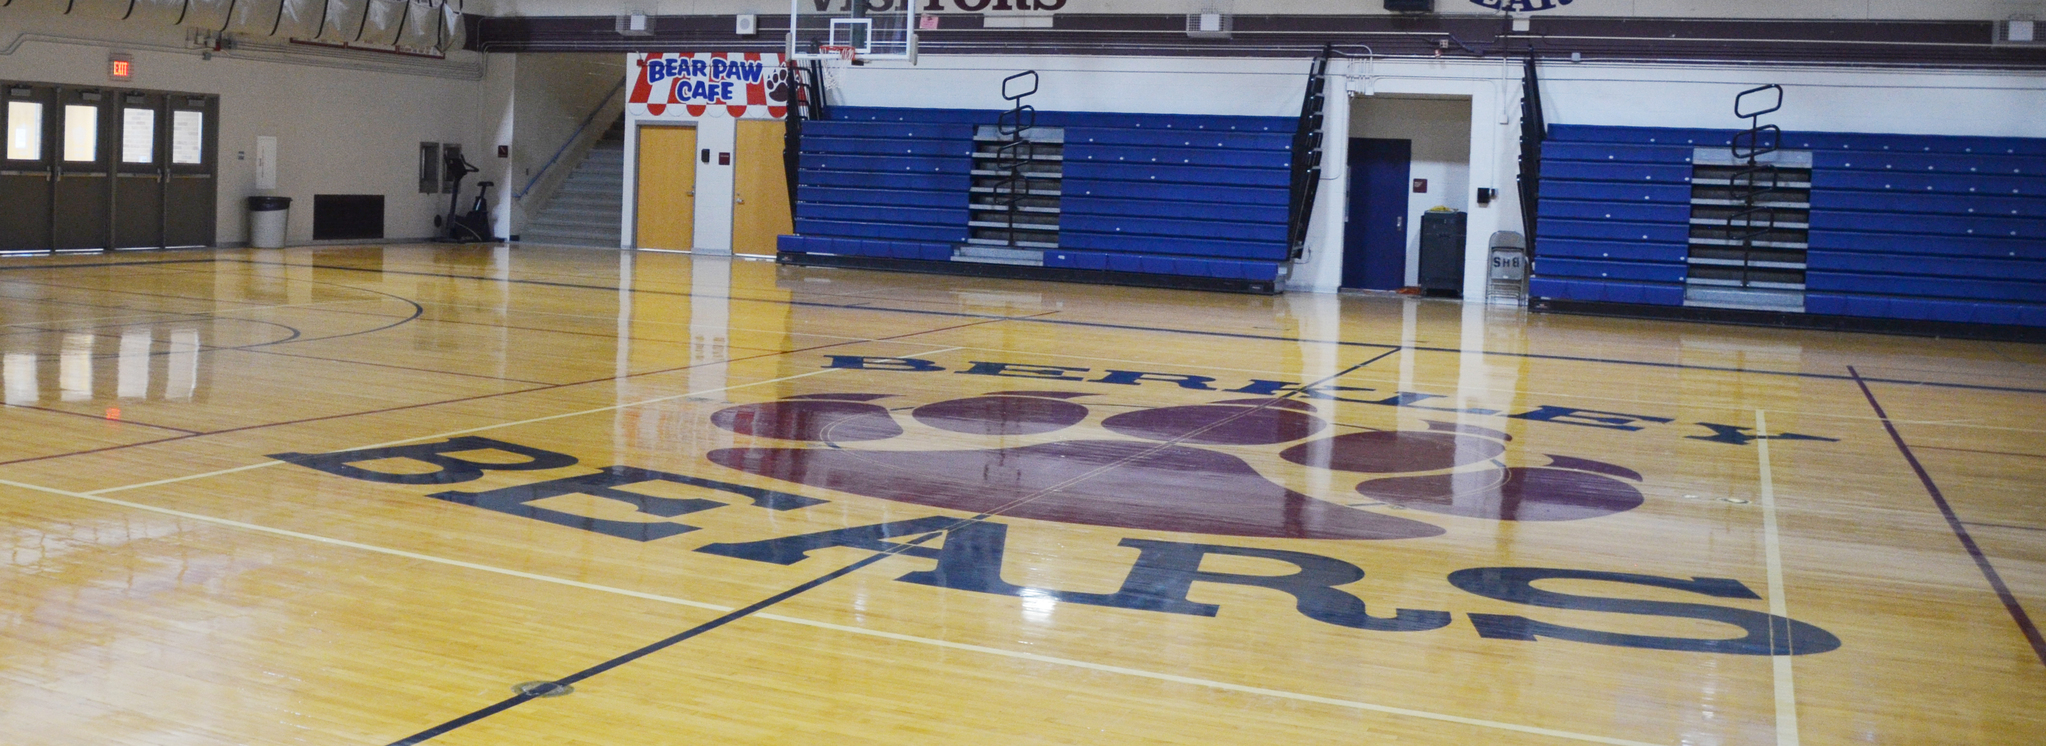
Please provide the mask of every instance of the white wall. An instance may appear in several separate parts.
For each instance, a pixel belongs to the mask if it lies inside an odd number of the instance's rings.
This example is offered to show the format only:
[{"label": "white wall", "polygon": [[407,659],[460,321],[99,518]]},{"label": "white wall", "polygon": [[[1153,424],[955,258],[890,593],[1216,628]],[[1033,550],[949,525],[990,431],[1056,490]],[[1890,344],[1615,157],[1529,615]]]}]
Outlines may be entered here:
[{"label": "white wall", "polygon": [[1541,66],[1546,117],[1550,123],[1723,128],[1746,127],[1732,112],[1732,99],[1741,90],[1770,82],[1786,87],[1784,109],[1766,118],[1786,130],[1995,136],[2046,137],[2046,73],[1867,69],[1782,66],[1623,65],[1619,64],[1552,62]]},{"label": "white wall", "polygon": [[1002,78],[1021,71],[1034,70],[1040,74],[1040,92],[1027,100],[1040,111],[1090,111],[1267,116],[1297,116],[1310,64],[1309,59],[1148,57],[924,56],[915,67],[900,61],[882,61],[826,72],[832,104],[1005,110],[1010,105],[999,95]]},{"label": "white wall", "polygon": [[1472,197],[1469,180],[1471,105],[1467,99],[1441,99],[1376,96],[1352,98],[1349,137],[1406,140],[1411,141],[1410,179],[1426,179],[1426,193],[1407,192],[1405,285],[1419,285],[1419,245],[1422,215],[1433,207],[1444,206],[1467,212]]},{"label": "white wall", "polygon": [[[456,51],[444,62],[360,52],[313,52],[264,42],[202,60],[201,50],[187,47],[184,28],[0,9],[0,79],[218,94],[221,100],[217,242],[232,244],[246,240],[244,197],[256,194],[253,155],[257,135],[279,138],[279,189],[260,192],[293,198],[288,241],[310,241],[313,194],[384,194],[386,201],[386,235],[395,238],[425,237],[433,233],[432,217],[446,209],[446,195],[421,195],[417,189],[417,147],[421,141],[462,143],[469,158],[487,171],[465,182],[464,200],[473,199],[475,182],[495,168],[496,121],[482,116],[487,92],[484,56]],[[136,71],[132,81],[110,85],[104,71],[110,49],[131,53]]]}]

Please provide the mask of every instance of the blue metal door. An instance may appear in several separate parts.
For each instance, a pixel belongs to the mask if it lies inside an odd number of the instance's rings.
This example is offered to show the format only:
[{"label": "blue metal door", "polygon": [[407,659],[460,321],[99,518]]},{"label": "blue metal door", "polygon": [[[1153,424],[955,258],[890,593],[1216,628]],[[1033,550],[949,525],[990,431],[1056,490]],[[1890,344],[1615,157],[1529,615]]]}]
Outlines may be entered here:
[{"label": "blue metal door", "polygon": [[1348,215],[1346,224],[1341,287],[1394,291],[1405,284],[1406,246],[1406,225],[1411,155],[1411,140],[1351,138],[1348,154]]}]

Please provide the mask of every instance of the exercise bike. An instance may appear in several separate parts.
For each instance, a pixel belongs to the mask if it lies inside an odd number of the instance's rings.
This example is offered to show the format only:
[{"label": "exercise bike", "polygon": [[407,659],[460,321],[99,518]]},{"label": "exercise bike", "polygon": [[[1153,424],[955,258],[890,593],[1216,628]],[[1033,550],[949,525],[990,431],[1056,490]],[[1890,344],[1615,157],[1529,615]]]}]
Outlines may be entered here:
[{"label": "exercise bike", "polygon": [[479,168],[472,165],[457,150],[444,156],[442,172],[453,176],[454,186],[450,193],[450,203],[447,216],[435,216],[434,223],[439,230],[434,241],[454,243],[489,242],[501,240],[494,236],[487,195],[494,182],[478,181],[479,192],[466,215],[458,212],[461,182],[468,174],[481,172]]}]

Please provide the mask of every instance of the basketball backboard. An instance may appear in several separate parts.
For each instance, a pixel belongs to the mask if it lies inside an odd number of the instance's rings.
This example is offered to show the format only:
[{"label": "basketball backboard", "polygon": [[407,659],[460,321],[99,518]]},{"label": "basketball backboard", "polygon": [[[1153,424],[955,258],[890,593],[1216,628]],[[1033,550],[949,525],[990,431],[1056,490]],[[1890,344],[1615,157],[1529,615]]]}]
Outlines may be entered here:
[{"label": "basketball backboard", "polygon": [[841,48],[851,47],[857,59],[907,59],[914,63],[918,0],[792,0],[791,6],[788,53],[792,59],[842,59]]}]

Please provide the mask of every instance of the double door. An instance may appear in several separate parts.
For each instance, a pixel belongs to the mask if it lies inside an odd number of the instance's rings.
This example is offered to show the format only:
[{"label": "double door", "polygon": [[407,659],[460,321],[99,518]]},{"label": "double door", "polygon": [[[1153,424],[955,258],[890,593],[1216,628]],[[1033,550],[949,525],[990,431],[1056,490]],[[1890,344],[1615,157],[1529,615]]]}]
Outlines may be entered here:
[{"label": "double door", "polygon": [[217,190],[218,96],[29,83],[0,83],[0,151],[0,212],[0,252],[51,251],[60,252],[205,246],[214,243]]},{"label": "double door", "polygon": [[[637,134],[635,247],[689,250],[700,248],[711,253],[775,255],[779,236],[794,232],[783,157],[785,124],[772,120],[740,120],[734,123],[732,151],[707,146],[697,126],[641,125]],[[732,187],[729,242],[715,234],[707,236],[697,234],[699,183],[720,183],[727,179]],[[723,214],[710,214],[701,221],[710,231],[723,232]],[[705,211],[720,212],[715,205],[704,205]]]}]

